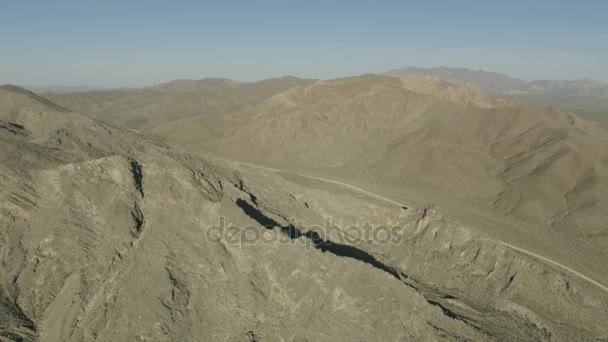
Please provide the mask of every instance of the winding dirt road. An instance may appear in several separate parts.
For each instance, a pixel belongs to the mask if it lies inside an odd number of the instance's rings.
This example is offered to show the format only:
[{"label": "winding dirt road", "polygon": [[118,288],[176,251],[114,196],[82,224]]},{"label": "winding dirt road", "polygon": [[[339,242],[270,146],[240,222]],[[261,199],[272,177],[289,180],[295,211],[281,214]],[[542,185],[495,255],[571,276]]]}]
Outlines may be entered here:
[{"label": "winding dirt road", "polygon": [[[296,175],[302,177],[325,182],[335,184],[350,189],[401,207],[406,207],[406,205],[377,194],[368,191],[358,187],[345,183],[329,179],[297,173],[292,171],[276,169],[244,162],[234,162],[240,165],[274,172],[291,173]],[[502,241],[496,241],[499,243],[513,250],[538,259],[560,268],[592,284],[606,292],[608,292],[608,287],[600,283],[569,267],[535,253]]]}]

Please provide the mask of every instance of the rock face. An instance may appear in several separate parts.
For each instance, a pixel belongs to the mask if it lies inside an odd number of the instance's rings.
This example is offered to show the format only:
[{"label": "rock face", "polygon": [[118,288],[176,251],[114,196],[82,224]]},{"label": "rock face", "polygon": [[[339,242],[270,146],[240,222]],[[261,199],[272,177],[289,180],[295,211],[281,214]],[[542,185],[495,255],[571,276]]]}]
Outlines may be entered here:
[{"label": "rock face", "polygon": [[[21,89],[0,87],[0,341],[159,341],[232,340],[241,341],[396,340],[589,340],[607,338],[608,300],[606,292],[569,273],[515,251],[471,230],[436,207],[404,208],[348,192],[338,193],[306,187],[270,172],[241,167],[214,158],[210,161],[167,146],[151,137],[87,118]],[[349,226],[365,221],[371,224],[372,235],[353,239]],[[393,242],[380,238],[388,226]],[[325,228],[325,217],[331,217],[334,223]]]}]

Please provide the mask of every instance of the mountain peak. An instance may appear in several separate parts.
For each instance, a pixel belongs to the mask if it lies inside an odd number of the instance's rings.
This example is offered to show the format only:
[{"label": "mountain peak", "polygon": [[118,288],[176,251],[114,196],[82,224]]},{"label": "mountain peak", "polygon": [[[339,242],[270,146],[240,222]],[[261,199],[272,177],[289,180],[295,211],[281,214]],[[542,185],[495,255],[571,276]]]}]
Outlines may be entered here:
[{"label": "mountain peak", "polygon": [[16,85],[10,84],[5,84],[0,86],[0,89],[12,92],[20,93],[25,94],[35,94],[30,91],[26,90],[26,89]]},{"label": "mountain peak", "polygon": [[22,87],[10,84],[6,84],[1,86],[0,87],[0,91],[6,95],[4,96],[8,96],[22,99],[22,101],[31,101],[38,104],[54,110],[60,112],[72,112],[69,109],[58,105]]}]

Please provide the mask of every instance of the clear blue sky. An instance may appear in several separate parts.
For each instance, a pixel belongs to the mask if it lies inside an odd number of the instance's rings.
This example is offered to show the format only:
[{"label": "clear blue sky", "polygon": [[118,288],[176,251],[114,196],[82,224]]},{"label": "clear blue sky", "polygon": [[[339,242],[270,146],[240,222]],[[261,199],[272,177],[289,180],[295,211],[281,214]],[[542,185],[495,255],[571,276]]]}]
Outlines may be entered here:
[{"label": "clear blue sky", "polygon": [[184,1],[124,0],[118,1],[2,0],[0,12],[0,82],[35,86],[54,85],[133,86],[148,85],[179,78],[225,77],[241,81],[254,80],[290,74],[303,77],[328,78],[372,72],[383,72],[389,69],[407,66],[431,67],[440,65],[475,68],[501,72],[529,80],[543,78],[559,79],[590,78],[608,80],[608,1],[520,0],[451,1],[319,1],[311,0],[289,1]]}]

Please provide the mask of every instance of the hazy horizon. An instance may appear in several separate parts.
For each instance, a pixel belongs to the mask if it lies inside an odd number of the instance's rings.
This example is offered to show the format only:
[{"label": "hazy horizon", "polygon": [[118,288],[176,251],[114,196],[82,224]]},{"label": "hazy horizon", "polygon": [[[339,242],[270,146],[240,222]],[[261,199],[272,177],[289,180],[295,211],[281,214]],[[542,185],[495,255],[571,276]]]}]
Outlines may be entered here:
[{"label": "hazy horizon", "polygon": [[501,4],[472,1],[424,4],[389,1],[373,4],[351,1],[297,3],[286,1],[208,3],[191,1],[169,2],[164,1],[84,3],[73,0],[35,3],[15,2],[7,4],[0,16],[0,38],[3,42],[3,52],[0,56],[0,82],[35,87],[55,86],[132,87],[148,86],[176,79],[226,78],[245,82],[289,75],[305,78],[327,79],[366,73],[381,73],[392,69],[412,66],[428,68],[442,65],[498,72],[529,81],[539,79],[593,79],[608,81],[608,47],[603,43],[608,26],[603,17],[608,5],[600,1],[589,1],[587,6],[540,1],[532,3],[517,1]]},{"label": "hazy horizon", "polygon": [[[148,84],[120,85],[116,85],[76,84],[45,84],[47,85],[18,84],[14,85],[27,88],[79,88],[95,90],[112,89],[124,89],[145,88],[174,81],[187,80],[193,80],[212,79],[217,78],[222,79],[226,79],[240,83],[251,83],[275,78],[290,77],[295,77],[305,79],[314,79],[327,80],[336,79],[344,77],[348,77],[359,76],[367,74],[383,74],[389,71],[401,69],[412,68],[430,69],[434,68],[465,69],[503,74],[509,76],[531,82],[532,81],[559,80],[572,81],[588,79],[593,80],[598,80],[607,84],[607,81],[589,77],[581,78],[562,79],[557,78],[529,79],[518,78],[511,75],[494,70],[490,70],[470,68],[455,66],[438,65],[429,67],[409,66],[397,67],[375,72],[361,73],[342,75],[329,78],[316,78],[290,74],[272,76],[267,78],[262,78],[247,80],[234,79],[229,77],[215,76],[204,77],[197,78],[193,77],[187,78],[171,78],[157,82]],[[8,82],[2,82],[0,85],[5,84],[15,84]]]}]

